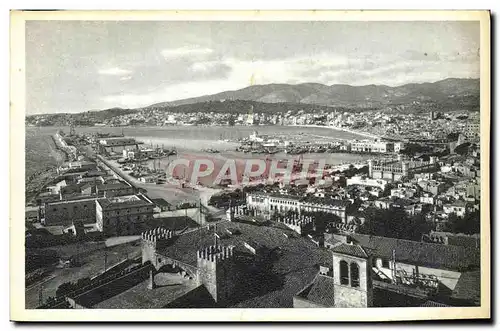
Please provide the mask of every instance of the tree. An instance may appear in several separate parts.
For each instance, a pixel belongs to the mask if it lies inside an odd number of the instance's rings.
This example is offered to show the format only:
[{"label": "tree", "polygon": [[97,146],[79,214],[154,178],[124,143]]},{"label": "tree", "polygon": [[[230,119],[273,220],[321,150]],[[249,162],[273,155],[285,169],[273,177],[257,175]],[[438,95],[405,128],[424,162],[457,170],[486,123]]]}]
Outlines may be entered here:
[{"label": "tree", "polygon": [[403,209],[396,208],[385,210],[370,208],[366,210],[366,222],[359,227],[359,232],[365,234],[395,238],[419,241],[424,233],[428,233],[431,229],[431,225],[425,221],[424,215],[418,215],[411,217],[408,216]]},{"label": "tree", "polygon": [[475,234],[480,233],[480,211],[475,211],[471,213],[467,213],[464,217],[459,217],[454,214],[450,214],[448,221],[445,228],[446,231],[454,233]]},{"label": "tree", "polygon": [[471,144],[468,142],[462,144],[457,146],[454,151],[456,153],[463,156],[463,155],[467,155],[469,148]]}]

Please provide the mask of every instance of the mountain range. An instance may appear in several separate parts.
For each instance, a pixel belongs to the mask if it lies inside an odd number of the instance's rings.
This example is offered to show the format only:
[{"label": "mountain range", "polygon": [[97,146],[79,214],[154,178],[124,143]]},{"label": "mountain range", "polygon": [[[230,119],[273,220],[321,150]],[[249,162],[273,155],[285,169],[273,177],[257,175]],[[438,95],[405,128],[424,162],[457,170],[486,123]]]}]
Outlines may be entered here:
[{"label": "mountain range", "polygon": [[431,102],[439,104],[452,104],[479,105],[479,98],[480,86],[479,79],[467,79],[450,78],[432,83],[408,84],[395,87],[384,85],[375,85],[355,86],[339,84],[333,85],[325,85],[317,83],[287,84],[254,85],[239,90],[222,92],[216,94],[197,97],[168,102],[157,103],[145,108],[156,107],[168,107],[212,101],[229,100],[242,100],[272,103],[314,104],[328,106],[367,107],[377,107],[385,105],[404,104],[416,102]]}]

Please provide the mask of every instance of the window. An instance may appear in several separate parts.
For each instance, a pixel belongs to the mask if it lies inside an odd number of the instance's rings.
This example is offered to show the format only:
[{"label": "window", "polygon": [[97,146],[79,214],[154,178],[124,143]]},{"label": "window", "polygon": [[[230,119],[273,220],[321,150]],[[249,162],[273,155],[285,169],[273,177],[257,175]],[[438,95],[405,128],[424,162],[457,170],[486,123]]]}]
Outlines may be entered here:
[{"label": "window", "polygon": [[384,258],[382,260],[382,267],[385,268],[390,268],[389,264],[389,260]]},{"label": "window", "polygon": [[349,270],[347,262],[343,261],[340,261],[340,283],[344,285],[348,285],[349,283]]},{"label": "window", "polygon": [[356,262],[352,262],[350,266],[350,273],[351,287],[359,287],[360,283],[359,274],[359,267]]}]

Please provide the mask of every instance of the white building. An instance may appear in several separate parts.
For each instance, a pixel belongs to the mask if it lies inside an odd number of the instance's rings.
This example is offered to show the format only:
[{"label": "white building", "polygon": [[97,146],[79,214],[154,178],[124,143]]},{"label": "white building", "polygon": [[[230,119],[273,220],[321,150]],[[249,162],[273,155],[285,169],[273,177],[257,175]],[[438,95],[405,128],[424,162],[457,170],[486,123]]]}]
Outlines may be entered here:
[{"label": "white building", "polygon": [[363,176],[354,176],[352,177],[347,179],[346,182],[347,186],[354,185],[377,187],[381,188],[384,191],[389,181],[382,179],[373,179]]},{"label": "white building", "polygon": [[362,152],[383,153],[387,153],[394,152],[394,143],[385,141],[371,140],[366,139],[364,140],[355,140],[351,142],[351,151],[358,152]]},{"label": "white building", "polygon": [[324,212],[333,214],[338,216],[345,222],[347,215],[347,208],[350,204],[350,201],[336,200],[330,198],[312,197],[303,198],[303,197],[280,194],[275,193],[271,194],[263,192],[248,193],[246,200],[248,207],[256,209],[263,213],[270,214],[277,212],[281,213],[289,211],[304,212]]}]

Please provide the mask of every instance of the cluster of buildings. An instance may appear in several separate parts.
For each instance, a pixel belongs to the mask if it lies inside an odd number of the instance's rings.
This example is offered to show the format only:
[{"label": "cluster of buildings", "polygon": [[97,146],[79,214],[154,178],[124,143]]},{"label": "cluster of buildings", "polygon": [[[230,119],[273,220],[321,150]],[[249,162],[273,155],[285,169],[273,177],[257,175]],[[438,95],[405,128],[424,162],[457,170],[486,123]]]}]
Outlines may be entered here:
[{"label": "cluster of buildings", "polygon": [[[141,272],[133,271],[102,286],[67,298],[73,308],[205,308],[219,307],[314,308],[418,307],[478,306],[480,299],[479,247],[426,241],[420,242],[358,234],[314,233],[314,220],[304,217],[300,221],[288,219],[264,224],[253,224],[238,217],[230,208],[228,221],[192,232],[177,234],[164,228],[157,228],[144,231],[141,236]],[[165,286],[165,279],[175,279],[175,285]]]},{"label": "cluster of buildings", "polygon": [[285,213],[291,211],[298,213],[323,212],[338,216],[340,221],[347,224],[365,221],[364,211],[370,208],[386,210],[397,209],[404,210],[408,216],[422,215],[438,231],[446,229],[451,215],[462,218],[469,214],[478,213],[480,206],[480,176],[479,159],[472,156],[451,155],[447,157],[432,157],[427,161],[406,158],[382,159],[368,161],[368,171],[349,177],[336,173],[324,173],[324,179],[313,185],[305,185],[301,181],[287,186],[283,185],[267,187],[263,190],[251,192],[246,195],[246,203],[249,208],[257,210],[268,218],[275,214]]},{"label": "cluster of buildings", "polygon": [[[479,306],[480,301],[480,253],[479,236],[450,232],[450,222],[478,213],[480,205],[480,183],[479,150],[473,143],[465,153],[437,156],[405,157],[399,154],[406,146],[401,141],[365,140],[346,143],[348,151],[395,154],[367,162],[366,168],[341,172],[330,169],[316,182],[264,185],[257,189],[247,191],[241,201],[230,201],[225,215],[188,231],[172,231],[162,227],[151,229],[146,225],[152,217],[157,204],[100,162],[78,158],[61,166],[56,179],[38,196],[37,205],[27,208],[26,222],[38,222],[47,229],[58,228],[64,233],[99,233],[109,236],[140,235],[141,257],[137,267],[121,271],[120,277],[66,297],[72,308],[136,308],[277,307],[318,308]],[[382,112],[298,114],[288,116],[260,114],[252,111],[232,118],[233,124],[250,125],[272,121],[276,124],[315,124],[318,120],[333,126],[366,129],[381,136],[393,135],[403,141],[430,139],[447,141],[448,132],[463,128],[466,141],[477,141],[479,127],[472,122],[464,124],[457,114],[394,116],[388,116]],[[420,215],[433,229],[419,241],[385,237],[359,233],[360,227],[371,220],[367,211],[373,209],[405,212],[410,217]],[[143,149],[135,139],[124,137],[101,137],[93,142],[104,155],[119,155],[127,159],[154,157],[158,151]],[[199,123],[197,114],[172,114],[148,109],[147,120],[158,125]],[[284,142],[254,133],[248,140],[262,144],[280,144]],[[113,121],[141,121],[140,112],[114,118]],[[214,118],[231,120],[223,114],[214,114]],[[383,134],[377,131],[380,126],[385,128]],[[429,135],[434,129],[438,134]]]},{"label": "cluster of buildings", "polygon": [[28,222],[39,222],[40,226],[44,227],[54,234],[71,233],[75,235],[98,232],[107,236],[140,234],[144,229],[145,222],[153,217],[153,209],[155,205],[148,197],[140,193],[129,183],[123,180],[109,169],[104,168],[93,161],[81,160],[66,163],[59,167],[57,177],[46,187],[46,191],[40,193],[37,198],[37,205],[29,207],[30,211],[26,216]]}]

